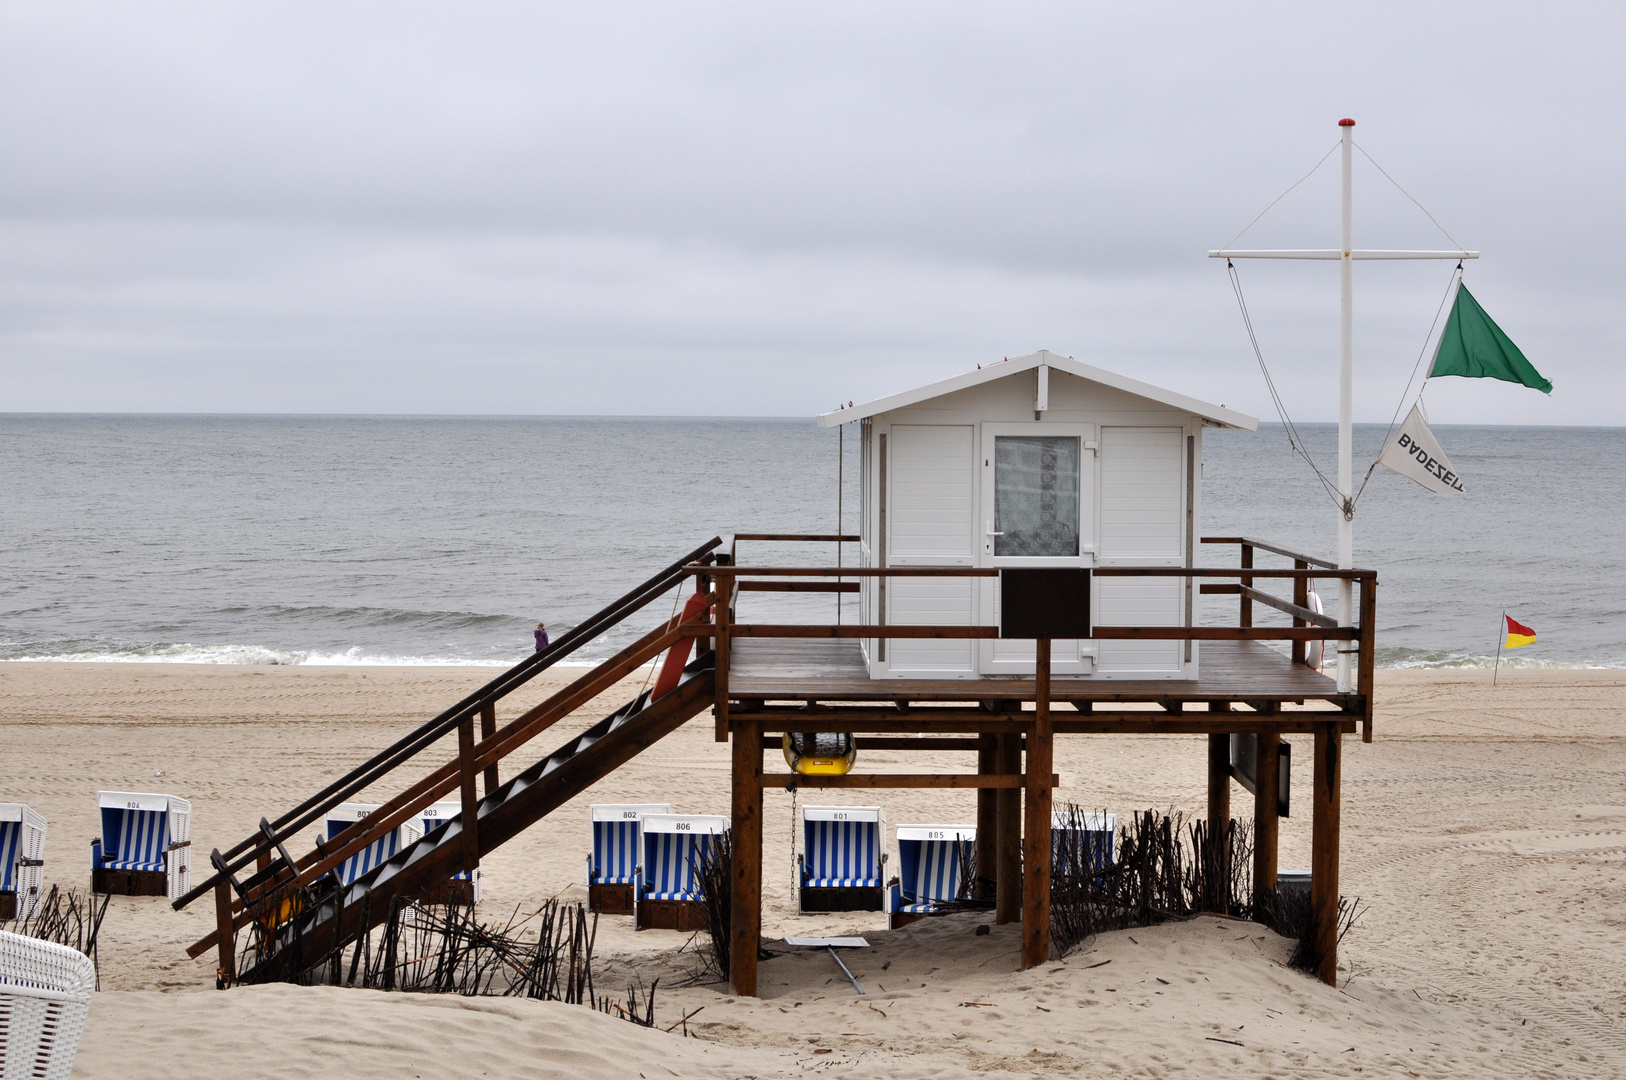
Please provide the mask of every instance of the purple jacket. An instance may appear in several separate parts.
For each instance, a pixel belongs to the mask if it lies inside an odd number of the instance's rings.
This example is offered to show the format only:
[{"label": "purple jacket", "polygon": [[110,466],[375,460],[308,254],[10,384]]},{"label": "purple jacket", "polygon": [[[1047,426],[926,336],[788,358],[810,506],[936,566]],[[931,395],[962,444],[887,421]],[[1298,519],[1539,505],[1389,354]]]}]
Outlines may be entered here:
[{"label": "purple jacket", "polygon": [[549,646],[549,639],[547,631],[542,628],[537,628],[534,632],[535,643],[537,651],[541,651]]}]

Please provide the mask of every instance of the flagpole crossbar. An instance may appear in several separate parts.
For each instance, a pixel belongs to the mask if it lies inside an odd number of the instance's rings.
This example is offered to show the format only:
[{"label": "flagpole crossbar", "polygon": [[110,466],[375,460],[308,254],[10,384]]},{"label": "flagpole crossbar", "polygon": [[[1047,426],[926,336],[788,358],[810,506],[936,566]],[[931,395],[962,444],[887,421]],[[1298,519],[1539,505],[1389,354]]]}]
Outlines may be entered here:
[{"label": "flagpole crossbar", "polygon": [[[1347,253],[1352,261],[1462,260],[1477,260],[1480,252],[1464,250],[1394,250],[1354,249]],[[1343,250],[1333,249],[1225,250],[1209,250],[1208,258],[1339,261],[1346,255]]]}]

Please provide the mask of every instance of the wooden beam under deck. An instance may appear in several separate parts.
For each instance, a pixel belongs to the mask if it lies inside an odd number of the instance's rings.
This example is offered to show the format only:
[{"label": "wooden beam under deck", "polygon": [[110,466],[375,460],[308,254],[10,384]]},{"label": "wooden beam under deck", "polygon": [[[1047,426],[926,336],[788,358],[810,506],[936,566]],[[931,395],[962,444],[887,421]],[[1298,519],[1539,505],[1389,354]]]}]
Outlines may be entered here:
[{"label": "wooden beam under deck", "polygon": [[[978,738],[956,737],[915,737],[857,736],[855,740],[857,750],[886,752],[897,751],[944,751],[981,752],[984,748]],[[777,752],[782,750],[782,741],[778,730],[772,733],[764,733],[762,739],[765,752]],[[761,714],[753,714],[751,719],[759,719]]]},{"label": "wooden beam under deck", "polygon": [[[1024,734],[1031,726],[1032,714],[997,715],[973,708],[938,707],[915,709],[907,714],[861,707],[765,709],[745,715],[766,735],[787,732],[844,732],[897,733],[929,732],[938,735],[996,733]],[[1334,722],[1343,733],[1355,733],[1360,720],[1359,715],[1309,710],[1279,714],[1186,712],[1179,714],[1147,711],[1081,715],[1051,714],[1054,734],[1162,734],[1193,735],[1239,732],[1313,733]],[[737,730],[742,718],[736,713],[734,724]]]},{"label": "wooden beam under deck", "polygon": [[[838,776],[782,773],[765,774],[760,778],[764,787],[787,787],[808,788],[993,789],[1017,791],[1025,787],[1024,773],[995,774],[878,774],[850,773]],[[1060,777],[1051,773],[1050,787],[1060,786]]]}]

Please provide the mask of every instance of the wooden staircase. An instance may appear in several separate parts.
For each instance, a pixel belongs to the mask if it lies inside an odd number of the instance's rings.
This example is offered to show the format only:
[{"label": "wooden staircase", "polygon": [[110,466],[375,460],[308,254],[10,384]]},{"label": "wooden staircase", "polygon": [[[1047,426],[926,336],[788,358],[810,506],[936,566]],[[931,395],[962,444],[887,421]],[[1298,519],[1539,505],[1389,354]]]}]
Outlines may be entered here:
[{"label": "wooden staircase", "polygon": [[[194,958],[215,947],[219,956],[218,985],[294,979],[385,919],[401,903],[427,893],[450,877],[478,865],[479,860],[714,703],[716,690],[713,654],[708,648],[684,667],[675,684],[646,691],[504,783],[499,783],[499,762],[646,663],[710,636],[713,595],[708,577],[697,578],[701,600],[691,603],[683,616],[666,621],[499,730],[495,722],[495,702],[681,584],[696,568],[727,557],[712,554],[722,541],[714,538],[571,630],[547,650],[535,654],[273,822],[262,818],[260,832],[210,857],[216,873],[173,903],[178,910],[212,891],[216,901],[216,930],[187,949]],[[455,731],[459,753],[338,836],[296,859],[286,842],[334,806],[381,779]],[[349,858],[453,790],[462,792],[462,812],[345,887],[333,871]],[[237,971],[237,935],[249,926],[256,946]],[[476,784],[483,773],[483,797]]]}]

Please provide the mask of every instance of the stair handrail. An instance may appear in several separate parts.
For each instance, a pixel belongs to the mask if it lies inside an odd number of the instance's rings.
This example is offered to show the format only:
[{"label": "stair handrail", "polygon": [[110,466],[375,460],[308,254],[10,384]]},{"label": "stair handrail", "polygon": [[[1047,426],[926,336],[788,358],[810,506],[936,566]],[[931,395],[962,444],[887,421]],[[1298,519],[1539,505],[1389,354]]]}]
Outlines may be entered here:
[{"label": "stair handrail", "polygon": [[[683,582],[686,569],[723,544],[722,537],[713,537],[568,631],[555,642],[528,657],[337,780],[272,822],[273,828],[282,833],[299,831],[353,794],[364,789],[452,731],[464,717],[499,700]],[[222,853],[229,873],[236,873],[272,847],[258,832]],[[219,870],[171,904],[178,911],[212,890],[224,878]]]}]

